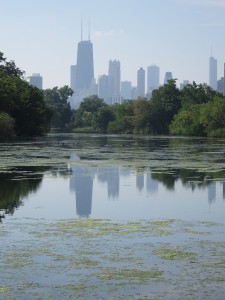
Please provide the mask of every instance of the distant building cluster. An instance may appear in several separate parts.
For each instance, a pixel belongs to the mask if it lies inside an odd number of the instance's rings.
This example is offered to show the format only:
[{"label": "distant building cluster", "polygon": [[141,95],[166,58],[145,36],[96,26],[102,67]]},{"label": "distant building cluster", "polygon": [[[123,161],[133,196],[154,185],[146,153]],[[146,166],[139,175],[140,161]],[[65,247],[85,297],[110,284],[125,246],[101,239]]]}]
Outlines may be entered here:
[{"label": "distant building cluster", "polygon": [[[71,65],[70,74],[70,86],[74,92],[73,96],[69,100],[72,108],[78,108],[83,99],[91,95],[97,95],[108,104],[123,103],[123,101],[128,100],[136,99],[139,97],[145,97],[150,99],[154,90],[160,87],[160,67],[156,65],[151,65],[147,67],[147,76],[143,67],[140,67],[137,71],[137,85],[134,87],[130,81],[121,81],[121,65],[119,60],[109,60],[108,69],[108,74],[103,74],[98,77],[98,81],[96,82],[94,75],[93,45],[90,39],[90,32],[88,40],[82,40],[82,32],[81,35],[81,40],[78,44],[76,65]],[[217,80],[217,60],[212,55],[209,59],[209,84],[212,89],[216,90],[225,96],[225,62],[224,65],[224,76]],[[30,75],[29,80],[30,84],[41,89],[43,88],[42,77],[37,73]],[[174,79],[171,71],[166,71],[164,78],[164,84],[168,83],[169,80]],[[189,80],[184,80],[180,85],[180,89],[182,89],[189,84]]]},{"label": "distant building cluster", "polygon": [[[121,65],[119,60],[113,59],[115,60],[110,59],[108,66],[108,73],[100,75],[96,84],[94,76],[93,44],[90,40],[90,33],[89,35],[89,39],[84,41],[82,39],[82,32],[81,35],[81,40],[78,44],[76,65],[72,65],[70,71],[70,86],[74,92],[73,96],[69,100],[72,108],[78,108],[83,99],[91,95],[97,95],[107,103],[111,105],[117,103],[121,103],[126,100],[136,99],[139,97],[146,97],[150,98],[153,90],[158,88],[160,85],[160,70],[159,66],[153,65],[147,67],[147,87],[146,84],[146,73],[142,66],[137,72],[137,85],[133,87],[131,81],[121,81]],[[173,77],[171,72],[166,72],[164,82],[166,83]]]}]

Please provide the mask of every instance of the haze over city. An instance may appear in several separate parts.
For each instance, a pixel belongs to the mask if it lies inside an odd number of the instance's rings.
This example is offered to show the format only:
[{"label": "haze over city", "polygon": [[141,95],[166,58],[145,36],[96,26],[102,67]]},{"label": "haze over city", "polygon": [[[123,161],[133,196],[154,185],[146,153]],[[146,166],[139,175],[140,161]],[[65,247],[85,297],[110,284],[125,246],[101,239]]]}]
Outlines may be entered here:
[{"label": "haze over city", "polygon": [[1,2],[1,15],[0,24],[4,33],[1,38],[0,49],[9,60],[14,60],[19,68],[25,71],[27,77],[34,73],[40,73],[43,78],[43,88],[51,88],[55,86],[70,85],[70,66],[76,63],[77,45],[81,38],[81,17],[83,21],[83,40],[88,39],[90,18],[90,37],[93,44],[94,60],[94,75],[97,80],[99,75],[107,73],[109,60],[119,60],[121,64],[121,80],[130,80],[134,86],[137,82],[137,71],[141,66],[146,70],[148,65],[157,64],[160,68],[160,82],[163,83],[165,71],[171,71],[180,84],[183,80],[195,81],[198,83],[209,82],[209,58],[211,54],[217,59],[218,79],[223,75],[223,65],[225,61],[225,4],[225,0],[160,0],[156,1],[150,0],[132,1],[124,0],[120,1],[116,0],[111,1],[95,0],[67,0],[63,1],[57,0],[24,1],[9,0]]}]

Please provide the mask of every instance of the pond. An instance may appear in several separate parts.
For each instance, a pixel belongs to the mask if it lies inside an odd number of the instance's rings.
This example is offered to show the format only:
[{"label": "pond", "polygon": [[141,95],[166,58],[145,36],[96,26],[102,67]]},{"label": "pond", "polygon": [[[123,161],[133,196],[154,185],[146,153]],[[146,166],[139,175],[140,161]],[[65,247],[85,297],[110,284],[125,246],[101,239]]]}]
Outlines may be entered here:
[{"label": "pond", "polygon": [[53,134],[34,141],[21,141],[0,144],[0,228],[1,248],[0,299],[60,299],[213,299],[224,299],[225,285],[225,139],[220,139],[119,135]]}]

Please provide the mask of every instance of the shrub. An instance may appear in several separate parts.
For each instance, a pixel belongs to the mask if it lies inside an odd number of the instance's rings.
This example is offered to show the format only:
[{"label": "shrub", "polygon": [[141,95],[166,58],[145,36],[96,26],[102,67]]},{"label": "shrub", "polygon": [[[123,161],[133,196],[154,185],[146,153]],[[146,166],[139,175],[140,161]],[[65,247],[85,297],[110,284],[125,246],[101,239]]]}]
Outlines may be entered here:
[{"label": "shrub", "polygon": [[8,114],[4,112],[0,112],[0,140],[6,140],[11,139],[15,136],[14,127],[14,119]]}]

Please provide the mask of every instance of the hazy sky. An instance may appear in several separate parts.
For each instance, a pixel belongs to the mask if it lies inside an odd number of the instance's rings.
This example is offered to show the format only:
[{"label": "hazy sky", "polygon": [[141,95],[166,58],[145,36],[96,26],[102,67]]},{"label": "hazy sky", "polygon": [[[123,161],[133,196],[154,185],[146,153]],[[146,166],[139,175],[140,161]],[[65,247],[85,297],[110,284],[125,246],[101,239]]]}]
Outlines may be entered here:
[{"label": "hazy sky", "polygon": [[1,35],[0,40],[0,51],[4,53],[8,60],[14,60],[18,67],[25,71],[27,76],[33,73],[39,73],[43,76],[44,88],[60,87],[66,84],[70,85],[70,66],[76,63],[77,44],[81,38],[81,16],[83,16],[83,39],[88,39],[88,20],[90,15],[91,23],[91,38],[94,49],[94,59],[95,77],[108,72],[108,59],[118,59],[121,63],[121,79],[131,81],[135,86],[137,70],[142,66],[146,70],[148,65],[157,64],[160,68],[160,80],[162,84],[166,71],[171,71],[179,83],[187,79],[199,83],[208,82],[208,62],[212,47],[214,56],[218,61],[218,77],[222,76],[225,59],[225,0],[0,0],[1,15],[0,20]]}]

